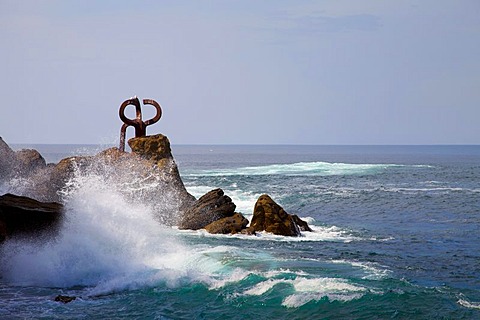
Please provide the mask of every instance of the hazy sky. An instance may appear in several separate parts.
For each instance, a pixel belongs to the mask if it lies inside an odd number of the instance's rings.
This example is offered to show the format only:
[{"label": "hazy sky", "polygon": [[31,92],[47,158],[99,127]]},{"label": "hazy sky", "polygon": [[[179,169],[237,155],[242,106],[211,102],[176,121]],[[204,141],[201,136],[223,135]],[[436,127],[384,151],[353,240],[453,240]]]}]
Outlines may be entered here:
[{"label": "hazy sky", "polygon": [[[148,134],[165,133],[174,144],[470,144],[480,144],[480,0],[406,1],[353,0],[347,1],[245,1],[186,1],[0,0],[0,97],[0,135],[9,143],[117,143],[121,124],[117,110],[123,101],[132,96],[156,99],[163,107],[163,118],[147,130]],[[151,118],[153,108],[146,106],[143,119]],[[134,134],[130,128],[128,138]]]}]

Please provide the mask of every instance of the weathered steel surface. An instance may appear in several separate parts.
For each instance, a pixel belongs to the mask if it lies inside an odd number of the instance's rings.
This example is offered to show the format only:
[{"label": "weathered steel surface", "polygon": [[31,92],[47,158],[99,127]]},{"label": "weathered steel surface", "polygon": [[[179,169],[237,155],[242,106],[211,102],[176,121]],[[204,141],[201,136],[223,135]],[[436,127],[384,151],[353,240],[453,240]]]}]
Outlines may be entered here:
[{"label": "weathered steel surface", "polygon": [[[151,99],[143,99],[143,105],[153,105],[156,109],[156,115],[151,119],[144,121],[142,119],[142,114],[140,102],[137,97],[133,97],[133,98],[125,100],[121,105],[119,110],[119,114],[120,118],[124,123],[121,128],[120,140],[119,149],[124,152],[125,148],[125,139],[126,131],[127,127],[132,126],[135,128],[135,137],[141,137],[146,136],[146,127],[155,123],[160,119],[162,115],[162,111],[161,107],[155,100]],[[136,119],[130,119],[125,116],[125,108],[130,105],[135,106],[136,112]]]}]

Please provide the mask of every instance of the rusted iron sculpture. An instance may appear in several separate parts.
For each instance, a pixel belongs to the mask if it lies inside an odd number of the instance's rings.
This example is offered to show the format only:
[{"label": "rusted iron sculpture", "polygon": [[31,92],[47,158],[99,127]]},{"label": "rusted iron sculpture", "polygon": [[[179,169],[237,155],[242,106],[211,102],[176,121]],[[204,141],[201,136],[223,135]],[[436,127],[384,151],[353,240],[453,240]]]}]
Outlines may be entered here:
[{"label": "rusted iron sculpture", "polygon": [[[120,118],[124,123],[121,128],[120,140],[119,149],[124,152],[125,148],[125,139],[126,131],[127,127],[132,126],[135,128],[135,137],[142,137],[146,135],[146,127],[155,123],[161,118],[162,112],[161,106],[153,99],[143,99],[143,105],[153,105],[156,109],[156,114],[153,118],[146,121],[142,121],[142,116],[141,107],[139,99],[135,95],[135,97],[125,100],[121,105],[119,110],[119,114]],[[133,105],[136,109],[136,119],[131,119],[127,118],[124,113],[125,109],[128,105]]]}]

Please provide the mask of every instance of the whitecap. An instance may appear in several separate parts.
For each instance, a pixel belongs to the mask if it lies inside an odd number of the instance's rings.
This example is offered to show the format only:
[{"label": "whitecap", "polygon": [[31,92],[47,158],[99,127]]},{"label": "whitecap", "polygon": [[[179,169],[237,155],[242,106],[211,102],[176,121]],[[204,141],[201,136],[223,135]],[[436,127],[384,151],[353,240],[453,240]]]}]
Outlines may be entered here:
[{"label": "whitecap", "polygon": [[380,280],[385,278],[389,276],[392,272],[388,268],[377,263],[371,262],[350,261],[344,260],[331,260],[332,263],[349,265],[355,268],[361,269],[364,274],[361,278],[371,280]]},{"label": "whitecap", "polygon": [[344,279],[338,278],[312,278],[298,277],[295,279],[268,279],[257,284],[243,292],[244,295],[260,296],[265,294],[279,284],[287,284],[293,287],[294,293],[283,299],[282,305],[288,307],[299,307],[311,301],[317,301],[325,297],[330,301],[338,300],[341,301],[348,301],[362,297],[367,290],[365,287],[353,284]]},{"label": "whitecap", "polygon": [[474,309],[480,309],[480,302],[471,302],[464,299],[460,299],[456,302],[459,304],[463,306],[464,307]]},{"label": "whitecap", "polygon": [[356,164],[340,163],[318,162],[298,162],[300,163],[284,164],[275,164],[263,166],[259,166],[221,169],[195,170],[185,172],[186,177],[205,176],[228,176],[245,175],[249,176],[266,175],[283,175],[292,176],[301,175],[320,176],[343,175],[349,175],[372,174],[378,173],[392,167],[401,167],[404,165],[390,164]]}]

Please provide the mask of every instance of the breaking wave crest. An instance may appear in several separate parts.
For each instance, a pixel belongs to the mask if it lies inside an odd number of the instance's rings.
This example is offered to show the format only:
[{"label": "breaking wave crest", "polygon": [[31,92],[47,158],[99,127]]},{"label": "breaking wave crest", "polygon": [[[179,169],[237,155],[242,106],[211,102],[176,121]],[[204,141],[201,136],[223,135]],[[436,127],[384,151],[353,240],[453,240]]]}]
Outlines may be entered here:
[{"label": "breaking wave crest", "polygon": [[[132,176],[127,173],[112,172],[107,168],[96,168],[85,171],[78,170],[62,192],[65,203],[65,216],[62,227],[56,238],[48,242],[20,239],[9,239],[0,250],[0,270],[3,280],[14,285],[65,288],[83,287],[81,295],[85,297],[107,294],[119,291],[161,286],[180,287],[199,282],[210,290],[243,284],[235,290],[237,296],[255,296],[267,294],[271,288],[284,285],[292,288],[285,292],[283,306],[298,307],[305,303],[326,297],[331,300],[347,301],[361,296],[365,290],[362,286],[351,284],[347,280],[330,278],[276,269],[280,260],[262,250],[241,250],[235,246],[220,245],[216,242],[209,244],[196,243],[183,233],[162,223],[157,214],[162,211],[163,201],[141,197],[150,190],[158,187],[156,180]],[[350,236],[343,234],[341,230],[324,228],[316,233],[322,240],[335,239],[348,242]],[[275,240],[273,236],[262,235],[265,239]]]},{"label": "breaking wave crest", "polygon": [[[47,243],[12,239],[3,245],[1,272],[4,278],[15,284],[61,287],[67,287],[79,285],[93,286],[117,279],[133,278],[149,269],[165,267],[169,262],[169,255],[179,252],[186,251],[184,247],[170,235],[171,229],[159,224],[153,203],[143,203],[132,198],[132,193],[124,193],[124,180],[93,172],[81,173],[77,171],[74,177],[63,191],[66,201],[63,225],[56,239]],[[135,181],[130,181],[131,188],[135,185]]]}]

